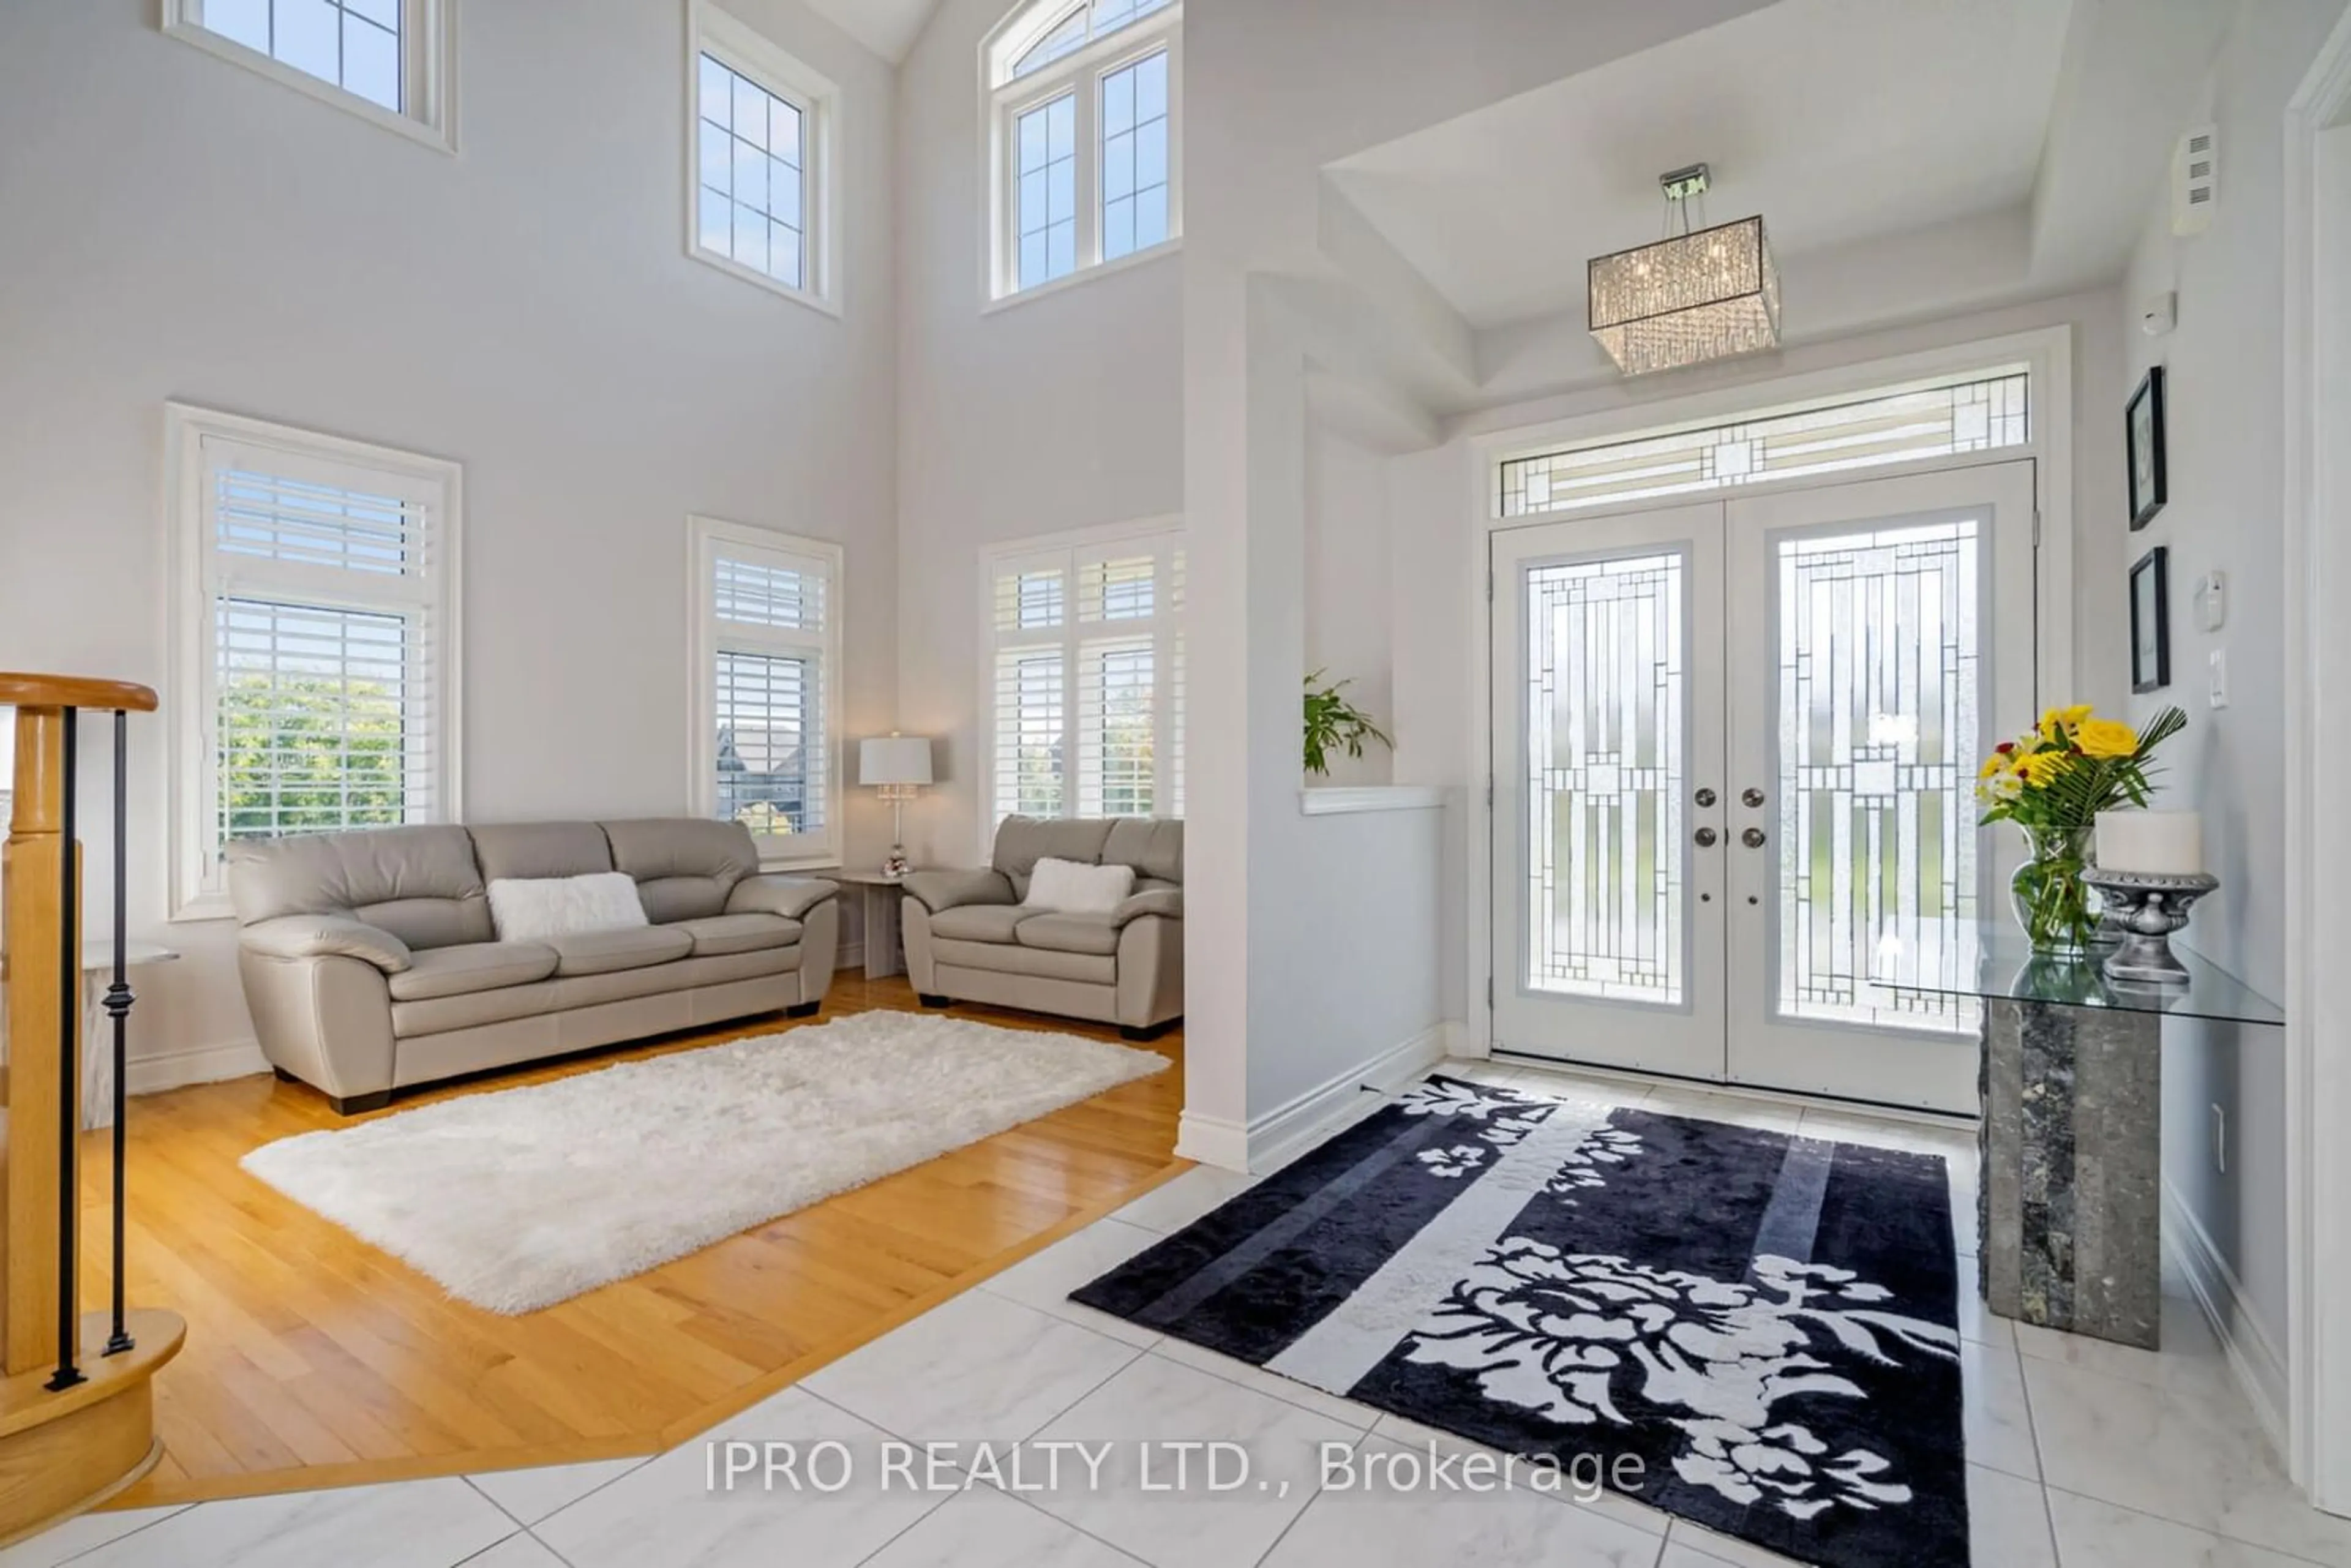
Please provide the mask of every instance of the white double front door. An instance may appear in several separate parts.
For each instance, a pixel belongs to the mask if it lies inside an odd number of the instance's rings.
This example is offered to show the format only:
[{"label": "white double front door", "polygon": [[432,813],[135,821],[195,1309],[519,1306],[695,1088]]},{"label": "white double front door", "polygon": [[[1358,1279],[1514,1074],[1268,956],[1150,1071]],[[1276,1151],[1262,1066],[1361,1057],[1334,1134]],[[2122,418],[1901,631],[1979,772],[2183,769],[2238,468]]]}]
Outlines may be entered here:
[{"label": "white double front door", "polygon": [[1974,1110],[1977,1016],[1972,1002],[1890,993],[1870,980],[1897,945],[1907,970],[1971,971],[1975,919],[2004,917],[2007,841],[1975,826],[1974,773],[1984,750],[2034,716],[2034,465],[2022,460],[1497,530],[1492,538],[1494,1040],[1499,1049],[1580,1062],[1947,1111]]}]

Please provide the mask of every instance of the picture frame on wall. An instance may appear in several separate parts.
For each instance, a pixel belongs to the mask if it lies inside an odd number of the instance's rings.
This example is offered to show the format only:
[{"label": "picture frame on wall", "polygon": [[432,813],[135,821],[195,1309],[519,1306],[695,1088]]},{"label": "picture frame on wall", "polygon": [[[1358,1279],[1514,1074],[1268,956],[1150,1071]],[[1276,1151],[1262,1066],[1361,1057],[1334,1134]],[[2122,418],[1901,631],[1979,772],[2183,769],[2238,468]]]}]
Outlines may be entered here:
[{"label": "picture frame on wall", "polygon": [[2133,689],[2137,694],[2159,690],[2169,684],[2168,550],[2159,545],[2147,551],[2130,570],[2130,614]]},{"label": "picture frame on wall", "polygon": [[2162,366],[2151,367],[2126,405],[2126,433],[2131,530],[2142,529],[2167,503],[2167,467],[2165,433],[2165,373]]}]

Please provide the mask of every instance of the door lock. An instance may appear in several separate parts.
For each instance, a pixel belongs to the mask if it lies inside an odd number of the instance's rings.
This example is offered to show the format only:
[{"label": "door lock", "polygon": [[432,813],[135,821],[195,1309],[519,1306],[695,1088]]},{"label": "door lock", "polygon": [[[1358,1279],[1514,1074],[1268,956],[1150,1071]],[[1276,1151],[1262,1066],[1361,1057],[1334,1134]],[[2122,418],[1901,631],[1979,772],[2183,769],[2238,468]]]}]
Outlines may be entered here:
[{"label": "door lock", "polygon": [[1713,827],[1698,827],[1694,835],[1695,842],[1701,848],[1712,848],[1719,842],[1719,835]]},{"label": "door lock", "polygon": [[1760,808],[1764,805],[1766,797],[1761,789],[1750,787],[1742,791],[1741,800],[1743,804],[1751,809]]},{"label": "door lock", "polygon": [[1750,827],[1742,831],[1740,836],[1742,844],[1751,849],[1761,848],[1766,841],[1766,834],[1761,828]]},{"label": "door lock", "polygon": [[1702,809],[1711,808],[1716,805],[1719,798],[1717,792],[1712,788],[1701,788],[1696,793],[1694,799],[1696,805]]}]

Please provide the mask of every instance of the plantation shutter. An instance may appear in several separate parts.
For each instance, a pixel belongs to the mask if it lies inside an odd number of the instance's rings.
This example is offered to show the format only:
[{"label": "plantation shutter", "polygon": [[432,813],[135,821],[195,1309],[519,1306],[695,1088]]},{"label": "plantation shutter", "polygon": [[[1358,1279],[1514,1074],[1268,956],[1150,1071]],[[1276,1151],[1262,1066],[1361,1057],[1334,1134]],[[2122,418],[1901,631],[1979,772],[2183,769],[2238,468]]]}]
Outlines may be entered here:
[{"label": "plantation shutter", "polygon": [[990,566],[990,827],[1007,816],[1171,815],[1180,811],[1182,665],[1180,549],[1174,535],[1142,537],[1095,549],[1012,553],[997,558]]},{"label": "plantation shutter", "polygon": [[822,837],[831,829],[833,763],[827,701],[832,588],[830,562],[782,549],[770,549],[728,538],[715,539],[708,559],[716,737],[710,800],[718,818],[744,822],[758,837],[778,839]]},{"label": "plantation shutter", "polygon": [[208,434],[199,441],[204,576],[213,648],[204,702],[210,719],[205,815],[214,826],[204,872],[215,874],[221,850],[231,839],[443,821],[444,672],[437,668],[444,566],[435,482]]}]

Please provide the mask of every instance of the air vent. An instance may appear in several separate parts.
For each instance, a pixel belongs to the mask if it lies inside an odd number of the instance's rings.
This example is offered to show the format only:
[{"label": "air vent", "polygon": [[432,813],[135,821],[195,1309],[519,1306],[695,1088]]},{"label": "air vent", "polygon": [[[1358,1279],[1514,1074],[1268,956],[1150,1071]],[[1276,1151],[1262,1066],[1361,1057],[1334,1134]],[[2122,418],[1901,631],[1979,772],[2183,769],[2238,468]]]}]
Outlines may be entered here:
[{"label": "air vent", "polygon": [[2177,235],[2199,235],[2210,227],[2217,200],[2217,131],[2210,125],[2191,131],[2180,139],[2174,154],[2172,169],[2172,231]]}]

